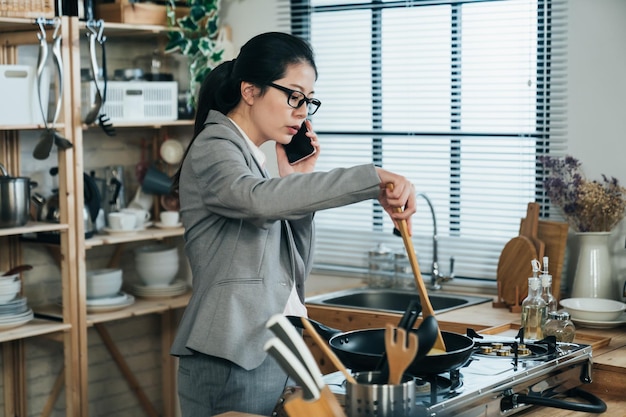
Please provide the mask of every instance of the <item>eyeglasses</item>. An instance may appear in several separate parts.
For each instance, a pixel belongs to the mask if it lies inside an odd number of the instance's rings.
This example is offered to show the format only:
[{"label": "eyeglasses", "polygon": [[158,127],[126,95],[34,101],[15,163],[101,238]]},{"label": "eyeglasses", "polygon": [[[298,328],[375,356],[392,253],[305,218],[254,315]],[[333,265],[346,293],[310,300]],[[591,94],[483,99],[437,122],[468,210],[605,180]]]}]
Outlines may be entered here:
[{"label": "eyeglasses", "polygon": [[303,103],[307,102],[307,107],[308,115],[313,115],[318,109],[321,105],[321,101],[315,98],[308,98],[303,92],[287,88],[270,82],[267,85],[287,93],[287,103],[290,107],[298,109]]}]

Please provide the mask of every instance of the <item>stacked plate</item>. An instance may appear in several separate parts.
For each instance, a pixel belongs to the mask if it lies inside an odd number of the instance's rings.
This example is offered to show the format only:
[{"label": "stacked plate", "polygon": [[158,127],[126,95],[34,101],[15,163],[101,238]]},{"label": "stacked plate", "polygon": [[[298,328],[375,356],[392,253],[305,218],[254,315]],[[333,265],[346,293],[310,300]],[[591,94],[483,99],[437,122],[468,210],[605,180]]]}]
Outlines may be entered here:
[{"label": "stacked plate", "polygon": [[98,313],[116,311],[127,307],[131,305],[135,302],[135,298],[131,295],[124,292],[120,292],[115,295],[108,297],[104,297],[86,300],[86,308],[88,313]]},{"label": "stacked plate", "polygon": [[145,298],[161,298],[172,297],[184,294],[188,291],[187,283],[182,280],[176,280],[172,283],[164,286],[151,286],[136,284],[132,285],[131,291],[136,295]]},{"label": "stacked plate", "polygon": [[26,297],[19,296],[21,285],[21,281],[18,274],[10,276],[3,276],[0,280],[0,330],[7,329],[20,326],[32,320],[34,316],[32,309],[28,307]]}]

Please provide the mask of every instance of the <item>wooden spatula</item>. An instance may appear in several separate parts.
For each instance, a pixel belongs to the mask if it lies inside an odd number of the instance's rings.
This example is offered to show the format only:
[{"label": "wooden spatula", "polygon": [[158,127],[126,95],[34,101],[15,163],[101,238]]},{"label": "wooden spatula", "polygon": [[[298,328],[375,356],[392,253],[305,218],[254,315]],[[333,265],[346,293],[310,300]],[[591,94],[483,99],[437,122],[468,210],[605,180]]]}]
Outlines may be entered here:
[{"label": "wooden spatula", "polygon": [[[409,260],[419,294],[420,302],[422,306],[422,315],[424,318],[428,316],[435,316],[433,307],[428,296],[427,292],[421,273],[411,238],[408,230],[408,226],[405,220],[401,220],[397,222],[399,231],[400,231]],[[446,353],[446,347],[439,327],[438,330],[437,338],[433,347]],[[393,191],[393,184],[388,184],[387,188]],[[395,212],[402,212],[403,208],[396,208]]]},{"label": "wooden spatula", "polygon": [[391,386],[400,384],[404,373],[415,357],[418,350],[418,336],[414,333],[408,333],[408,346],[407,343],[407,333],[405,329],[398,328],[387,323],[385,333],[385,346],[389,368],[389,377],[388,382]]}]

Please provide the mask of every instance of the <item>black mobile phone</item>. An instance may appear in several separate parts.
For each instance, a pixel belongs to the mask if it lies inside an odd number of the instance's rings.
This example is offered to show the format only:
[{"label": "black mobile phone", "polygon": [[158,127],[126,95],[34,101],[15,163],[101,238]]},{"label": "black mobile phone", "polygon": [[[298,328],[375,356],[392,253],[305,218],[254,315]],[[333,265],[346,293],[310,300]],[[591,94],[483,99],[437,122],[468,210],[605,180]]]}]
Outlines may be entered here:
[{"label": "black mobile phone", "polygon": [[286,145],[283,145],[287,155],[288,160],[291,165],[295,164],[303,160],[312,155],[316,152],[315,148],[311,144],[311,139],[305,134],[308,130],[304,121],[298,132],[293,137],[290,143]]}]

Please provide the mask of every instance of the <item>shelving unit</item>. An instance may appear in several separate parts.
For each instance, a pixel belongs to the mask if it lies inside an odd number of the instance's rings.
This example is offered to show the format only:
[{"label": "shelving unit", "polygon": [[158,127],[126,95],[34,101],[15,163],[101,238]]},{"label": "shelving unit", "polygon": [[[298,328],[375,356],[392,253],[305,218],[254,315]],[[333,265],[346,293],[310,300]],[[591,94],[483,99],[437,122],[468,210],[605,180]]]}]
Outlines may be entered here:
[{"label": "shelving unit", "polygon": [[[64,385],[66,400],[66,416],[77,416],[81,399],[77,394],[80,383],[79,366],[79,329],[76,325],[79,313],[76,307],[78,298],[77,288],[79,278],[75,267],[77,240],[73,227],[77,222],[75,192],[74,149],[58,151],[59,189],[64,198],[60,200],[60,224],[31,222],[21,227],[0,229],[0,249],[4,255],[0,259],[0,269],[4,270],[22,263],[22,243],[19,237],[24,234],[48,231],[59,231],[60,241],[58,247],[63,305],[59,320],[35,319],[22,326],[10,329],[0,330],[0,341],[3,355],[4,403],[4,416],[27,416],[26,356],[24,346],[25,339],[40,336],[50,337],[63,343],[64,358],[63,385],[50,388],[57,393]],[[19,45],[38,43],[37,35],[39,28],[32,19],[0,18],[0,63],[7,65],[17,63]],[[20,132],[27,130],[40,130],[45,127],[41,125],[0,125],[0,160],[11,174],[15,175],[21,173],[20,142]],[[65,137],[72,138],[71,88],[66,88],[63,95],[62,122],[52,127]],[[60,32],[64,40],[71,39],[70,20],[64,16],[61,20]],[[71,61],[70,42],[65,41],[62,48],[62,60],[67,63]],[[69,86],[71,82],[70,74],[65,71],[63,83]],[[52,31],[47,27],[48,34],[51,39]]]},{"label": "shelving unit", "polygon": [[[62,116],[54,128],[73,143],[73,148],[58,153],[60,204],[61,220],[59,224],[31,222],[21,227],[0,230],[1,270],[23,263],[22,245],[38,245],[26,237],[41,232],[59,232],[61,244],[49,245],[59,263],[61,274],[62,302],[58,304],[37,306],[35,319],[25,325],[0,331],[0,346],[3,355],[4,405],[3,415],[21,417],[32,414],[32,410],[27,411],[27,391],[24,340],[33,337],[45,337],[63,343],[65,366],[50,389],[50,393],[41,415],[49,417],[59,395],[65,391],[65,415],[72,416],[89,416],[88,340],[87,329],[94,328],[138,399],[147,416],[173,417],[176,413],[175,388],[175,360],[168,354],[175,332],[177,313],[188,304],[190,293],[170,298],[148,299],[137,297],[134,304],[120,310],[94,314],[88,314],[86,303],[86,267],[89,250],[109,245],[115,248],[109,264],[116,265],[126,244],[145,241],[159,241],[179,238],[184,233],[182,228],[162,229],[152,228],[129,234],[99,234],[85,240],[83,181],[84,163],[83,135],[86,130],[100,128],[86,125],[81,120],[81,53],[81,40],[86,30],[86,24],[76,18],[62,17],[64,76],[64,91]],[[161,324],[161,363],[163,379],[162,397],[163,409],[158,411],[152,406],[108,333],[106,323],[153,314],[159,315]],[[0,65],[17,63],[17,45],[38,43],[36,34],[39,29],[32,19],[0,18]],[[44,123],[35,125],[0,125],[0,160],[12,176],[20,172],[20,131],[42,131]],[[117,130],[147,129],[153,131],[152,155],[156,155],[160,141],[167,136],[170,128],[185,129],[193,126],[192,120],[141,123],[115,123]],[[150,25],[131,25],[106,22],[104,34],[108,37],[160,37],[167,31],[166,27]]]},{"label": "shelving unit", "polygon": [[[176,394],[174,385],[175,375],[175,359],[168,355],[175,331],[177,310],[185,307],[190,297],[189,293],[177,297],[154,299],[135,297],[135,303],[120,310],[95,314],[87,314],[85,291],[81,290],[77,304],[81,330],[81,363],[80,370],[82,383],[81,388],[81,415],[87,416],[88,410],[88,368],[87,328],[94,328],[144,411],[144,415],[172,417],[176,414]],[[116,346],[105,324],[120,320],[128,319],[151,314],[160,315],[161,329],[161,363],[163,384],[162,393],[163,409],[160,414],[150,402],[120,351]],[[114,252],[109,262],[109,267],[119,267],[119,261],[126,245],[138,242],[167,240],[181,237],[184,231],[181,227],[168,229],[150,228],[125,234],[99,234],[87,239],[82,239],[78,242],[77,251],[78,268],[82,283],[85,283],[86,260],[91,249],[104,246],[114,246]],[[193,120],[178,120],[172,121],[137,123],[113,123],[117,131],[132,131],[139,128],[153,130],[151,152],[155,157],[160,140],[167,136],[170,128],[184,128],[193,126]],[[150,25],[133,25],[105,22],[105,36],[110,39],[121,38],[159,37],[165,34],[167,27]],[[72,54],[76,63],[80,64],[81,51],[79,42],[74,42]],[[73,27],[82,37],[87,29],[85,22],[73,21]],[[80,145],[76,150],[77,155],[81,155],[81,159],[76,166],[76,173],[83,173],[83,149]],[[100,129],[96,126],[87,126],[79,121],[80,132],[75,132],[82,137],[83,132],[92,129]],[[80,91],[81,83],[77,81],[74,96],[75,103],[80,103]],[[76,67],[72,69],[76,79],[80,79],[80,68]],[[80,106],[75,106],[75,113],[80,121]],[[158,204],[155,204],[154,216],[158,218]],[[77,175],[77,179],[82,183],[82,175]],[[83,204],[81,195],[80,211]],[[86,51],[82,51],[82,55],[86,57]],[[58,311],[58,307],[52,309]]]}]

